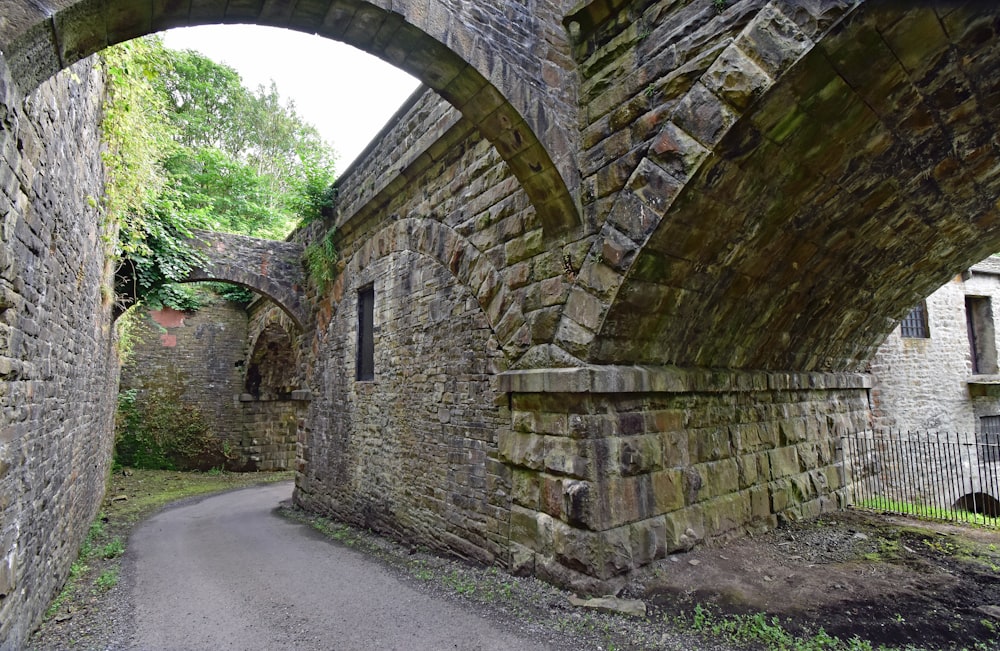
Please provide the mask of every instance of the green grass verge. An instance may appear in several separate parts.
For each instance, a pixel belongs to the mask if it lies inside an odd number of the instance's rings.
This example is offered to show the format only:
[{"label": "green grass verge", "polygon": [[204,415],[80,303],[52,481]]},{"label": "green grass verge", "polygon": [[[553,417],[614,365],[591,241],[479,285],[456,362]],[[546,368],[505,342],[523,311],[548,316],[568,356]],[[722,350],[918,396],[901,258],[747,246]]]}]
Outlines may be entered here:
[{"label": "green grass verge", "polygon": [[858,502],[853,506],[857,508],[894,513],[927,519],[959,522],[991,527],[1000,527],[1000,518],[995,518],[964,510],[937,507],[896,500],[881,496],[875,496]]}]

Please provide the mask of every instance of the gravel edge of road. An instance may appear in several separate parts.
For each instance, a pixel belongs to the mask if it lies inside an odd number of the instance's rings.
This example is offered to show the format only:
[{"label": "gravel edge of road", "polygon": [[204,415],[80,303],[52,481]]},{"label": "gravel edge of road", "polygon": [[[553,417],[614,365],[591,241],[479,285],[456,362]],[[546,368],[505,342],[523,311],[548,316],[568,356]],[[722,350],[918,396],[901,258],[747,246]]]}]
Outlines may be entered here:
[{"label": "gravel edge of road", "polygon": [[487,566],[448,556],[417,546],[413,546],[296,508],[288,501],[278,507],[277,514],[308,526],[334,544],[350,548],[375,560],[418,591],[441,598],[472,611],[497,625],[556,649],[577,650],[585,649],[604,650],[637,649],[730,651],[734,648],[715,640],[708,640],[684,629],[685,623],[675,615],[668,618],[636,617],[573,606],[569,600],[572,593],[535,578],[515,576],[496,566]]}]

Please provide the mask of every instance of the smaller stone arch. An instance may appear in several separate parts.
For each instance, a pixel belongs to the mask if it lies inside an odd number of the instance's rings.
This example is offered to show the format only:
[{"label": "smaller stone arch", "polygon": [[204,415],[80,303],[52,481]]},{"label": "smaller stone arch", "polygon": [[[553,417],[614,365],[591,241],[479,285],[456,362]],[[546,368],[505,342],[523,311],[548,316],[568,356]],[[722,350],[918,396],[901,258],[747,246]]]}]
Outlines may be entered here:
[{"label": "smaller stone arch", "polygon": [[257,399],[286,399],[301,386],[301,378],[297,371],[298,363],[293,333],[280,322],[272,322],[265,325],[251,344],[246,366],[244,382],[245,391]]},{"label": "smaller stone arch", "polygon": [[205,231],[195,231],[191,242],[196,250],[203,256],[204,264],[192,270],[184,282],[217,281],[233,283],[250,289],[270,299],[289,316],[299,330],[306,330],[311,320],[309,311],[306,307],[304,292],[306,281],[304,270],[301,262],[304,248],[301,244],[266,240],[231,234]]}]

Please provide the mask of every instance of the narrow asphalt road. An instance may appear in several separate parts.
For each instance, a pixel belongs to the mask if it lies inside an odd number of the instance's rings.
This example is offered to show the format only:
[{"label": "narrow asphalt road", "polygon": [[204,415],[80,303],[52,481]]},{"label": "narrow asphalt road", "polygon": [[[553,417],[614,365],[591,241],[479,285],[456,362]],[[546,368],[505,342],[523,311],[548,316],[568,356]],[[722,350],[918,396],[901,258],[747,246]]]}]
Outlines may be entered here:
[{"label": "narrow asphalt road", "polygon": [[521,649],[542,648],[536,641],[525,639],[451,603],[418,592],[369,557],[327,541],[307,527],[274,514],[275,506],[291,496],[292,486],[286,483],[232,492],[163,511],[138,528],[130,539],[128,558],[135,606],[135,634],[131,648],[144,650],[257,649],[335,650],[372,649],[428,650]]}]

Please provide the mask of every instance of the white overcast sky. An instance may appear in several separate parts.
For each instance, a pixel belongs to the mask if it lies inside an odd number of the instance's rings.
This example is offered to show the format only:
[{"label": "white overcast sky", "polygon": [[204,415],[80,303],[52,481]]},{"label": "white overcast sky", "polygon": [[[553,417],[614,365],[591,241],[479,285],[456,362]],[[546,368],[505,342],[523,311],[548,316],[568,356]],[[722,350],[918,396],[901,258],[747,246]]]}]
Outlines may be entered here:
[{"label": "white overcast sky", "polygon": [[376,58],[346,44],[316,36],[288,30],[247,25],[216,25],[169,30],[162,34],[166,46],[175,49],[193,49],[218,62],[225,63],[238,71],[247,87],[253,90],[274,80],[282,97],[294,100],[297,112],[305,121],[314,125],[338,153],[337,173],[344,171],[417,87],[416,79]]}]

